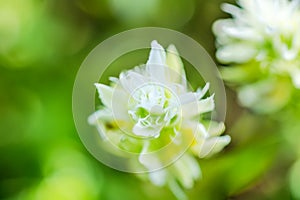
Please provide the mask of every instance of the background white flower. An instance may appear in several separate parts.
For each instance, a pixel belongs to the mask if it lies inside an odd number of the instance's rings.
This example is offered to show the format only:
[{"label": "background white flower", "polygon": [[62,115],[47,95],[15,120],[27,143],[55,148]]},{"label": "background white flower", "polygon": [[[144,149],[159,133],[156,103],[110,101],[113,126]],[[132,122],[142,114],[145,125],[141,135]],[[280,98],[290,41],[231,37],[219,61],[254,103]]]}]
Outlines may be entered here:
[{"label": "background white flower", "polygon": [[[258,103],[257,99],[267,99],[270,94],[274,100],[276,97],[276,87],[274,87],[274,79],[282,85],[286,85],[286,81],[290,79],[295,88],[300,88],[300,9],[298,0],[265,0],[261,1],[255,0],[237,0],[238,7],[230,4],[223,4],[222,9],[226,12],[232,15],[232,18],[217,20],[213,26],[213,31],[216,36],[217,50],[216,57],[221,63],[231,65],[234,69],[224,69],[224,78],[232,82],[247,83],[262,81],[254,86],[248,85],[248,88],[239,88],[244,95],[240,95],[240,99],[243,104],[250,107],[256,107]],[[273,110],[281,107],[285,105],[290,95],[290,88],[286,88],[280,100],[279,99],[274,102],[268,101],[260,109]],[[251,90],[257,90],[257,93],[251,94]]]},{"label": "background white flower", "polygon": [[[170,45],[166,51],[156,41],[152,41],[149,58],[146,64],[127,71],[122,72],[118,78],[111,78],[112,84],[109,86],[97,83],[95,84],[102,102],[103,106],[97,111],[89,117],[89,123],[95,125],[98,129],[103,139],[109,141],[123,150],[129,152],[139,155],[138,163],[150,172],[148,175],[150,181],[154,184],[159,186],[168,185],[178,198],[183,198],[183,194],[177,185],[177,180],[183,188],[191,188],[195,180],[200,177],[200,169],[193,155],[195,155],[201,158],[207,157],[223,149],[230,141],[230,136],[218,136],[224,132],[224,124],[203,119],[203,114],[214,110],[214,95],[204,98],[209,88],[209,83],[202,89],[199,88],[196,92],[192,92],[187,83],[183,64],[174,45]],[[173,165],[165,168],[164,160],[170,160],[175,159],[178,154],[186,150],[186,153],[178,159]],[[148,154],[156,151],[160,153],[154,154]]]}]

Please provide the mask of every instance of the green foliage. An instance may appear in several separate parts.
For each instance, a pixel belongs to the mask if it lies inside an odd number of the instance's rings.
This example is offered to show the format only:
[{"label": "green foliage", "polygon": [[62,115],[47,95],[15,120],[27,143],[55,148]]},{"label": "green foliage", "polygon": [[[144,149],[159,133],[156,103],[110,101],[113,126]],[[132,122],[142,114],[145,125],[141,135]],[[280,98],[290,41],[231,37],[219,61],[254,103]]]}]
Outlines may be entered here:
[{"label": "green foliage", "polygon": [[[51,0],[46,1],[32,0],[13,0],[9,1],[0,1],[0,126],[1,130],[0,149],[0,199],[35,199],[90,200],[103,199],[107,200],[130,199],[175,199],[170,191],[163,187],[155,187],[147,181],[143,182],[134,175],[119,172],[101,164],[86,151],[76,132],[72,117],[72,89],[77,70],[84,58],[93,47],[108,37],[126,29],[142,26],[156,26],[171,27],[192,37],[199,42],[213,55],[214,49],[214,38],[210,31],[213,20],[224,16],[219,7],[221,0],[158,1],[154,0],[148,2],[131,0],[132,5],[123,0],[106,1],[94,0],[83,1]],[[273,90],[269,93],[260,90],[260,96],[255,102],[259,111],[272,103],[287,109],[262,117],[247,112],[236,103],[235,95],[228,97],[229,113],[226,123],[227,131],[233,138],[233,142],[222,154],[200,162],[203,177],[194,188],[186,191],[190,199],[270,199],[289,199],[285,179],[290,184],[292,194],[299,199],[299,161],[294,165],[290,174],[287,172],[293,160],[300,156],[299,141],[299,122],[300,116],[299,93],[286,85],[289,80],[279,77],[280,82],[272,86]],[[224,78],[235,88],[239,84],[250,84],[268,75],[256,72],[256,63],[250,63],[240,68],[230,67],[223,69]],[[105,82],[108,76],[117,75],[122,70],[144,62],[148,53],[141,51],[122,56],[113,63],[102,78]],[[187,74],[192,86],[199,86],[204,82],[188,64],[185,63]],[[128,147],[132,141],[126,139],[124,147]],[[130,151],[140,151],[139,145]],[[141,116],[146,114],[140,111]]]}]

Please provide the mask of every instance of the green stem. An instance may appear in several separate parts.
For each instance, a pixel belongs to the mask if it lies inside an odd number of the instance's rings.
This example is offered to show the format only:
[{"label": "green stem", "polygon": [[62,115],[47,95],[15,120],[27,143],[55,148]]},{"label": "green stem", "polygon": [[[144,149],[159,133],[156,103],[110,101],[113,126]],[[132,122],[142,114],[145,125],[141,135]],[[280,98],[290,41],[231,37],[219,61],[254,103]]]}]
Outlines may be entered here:
[{"label": "green stem", "polygon": [[178,200],[187,200],[188,198],[184,191],[183,190],[179,185],[177,181],[173,178],[171,178],[168,182],[169,187],[171,191]]}]

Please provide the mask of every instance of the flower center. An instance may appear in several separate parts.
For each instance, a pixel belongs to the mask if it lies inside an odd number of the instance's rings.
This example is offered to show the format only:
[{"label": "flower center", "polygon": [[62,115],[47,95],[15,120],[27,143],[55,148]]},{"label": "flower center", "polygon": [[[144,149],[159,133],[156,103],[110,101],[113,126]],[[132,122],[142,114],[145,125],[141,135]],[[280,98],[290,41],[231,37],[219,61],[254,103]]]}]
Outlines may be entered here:
[{"label": "flower center", "polygon": [[155,129],[164,127],[169,126],[174,126],[178,121],[178,116],[180,103],[176,95],[168,88],[159,84],[155,83],[148,83],[134,90],[129,99],[128,104],[128,113],[133,121],[141,127],[146,128],[151,128]]}]

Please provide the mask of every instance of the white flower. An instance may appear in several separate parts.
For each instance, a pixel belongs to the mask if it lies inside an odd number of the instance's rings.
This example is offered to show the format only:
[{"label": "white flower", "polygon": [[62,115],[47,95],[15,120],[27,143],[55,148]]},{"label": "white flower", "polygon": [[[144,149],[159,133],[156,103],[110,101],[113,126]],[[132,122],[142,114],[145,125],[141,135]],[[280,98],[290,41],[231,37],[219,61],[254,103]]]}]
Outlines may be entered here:
[{"label": "white flower", "polygon": [[[111,78],[112,84],[109,86],[97,83],[95,84],[99,93],[99,97],[104,106],[89,117],[89,123],[95,125],[104,140],[106,139],[118,146],[122,150],[134,153],[139,155],[138,162],[146,169],[150,171],[149,176],[149,180],[156,185],[162,186],[168,184],[177,196],[181,195],[174,183],[178,182],[185,188],[189,188],[193,186],[193,181],[200,177],[200,169],[193,155],[195,155],[201,158],[209,156],[219,151],[230,142],[230,136],[218,136],[224,132],[224,127],[223,123],[201,120],[201,115],[214,110],[214,95],[204,98],[209,88],[209,84],[193,93],[188,86],[183,64],[174,45],[170,45],[166,51],[155,40],[151,44],[151,51],[148,60],[146,64],[127,71],[122,72],[118,78]],[[165,160],[171,159],[187,147],[191,147],[171,166],[164,168]],[[159,151],[159,154],[148,154],[155,151]]]},{"label": "white flower", "polygon": [[219,61],[225,64],[230,64],[247,66],[257,64],[261,74],[268,73],[278,76],[287,76],[291,77],[293,83],[296,88],[300,88],[300,9],[298,0],[238,0],[238,6],[227,4],[223,4],[222,9],[226,12],[232,15],[232,18],[219,20],[214,24],[213,29],[217,39],[217,45],[218,49],[216,55]]}]

